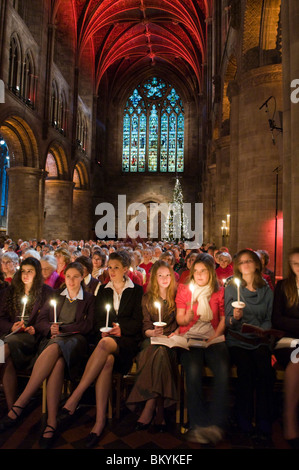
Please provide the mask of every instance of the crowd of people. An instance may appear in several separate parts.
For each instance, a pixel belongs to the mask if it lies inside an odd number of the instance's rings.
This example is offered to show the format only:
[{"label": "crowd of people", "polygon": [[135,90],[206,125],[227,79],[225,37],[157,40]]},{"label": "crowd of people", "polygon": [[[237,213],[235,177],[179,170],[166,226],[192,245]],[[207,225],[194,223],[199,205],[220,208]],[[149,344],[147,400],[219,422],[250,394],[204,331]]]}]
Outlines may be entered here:
[{"label": "crowd of people", "polygon": [[[273,420],[273,397],[275,378],[274,363],[285,369],[283,424],[284,436],[292,448],[299,448],[298,406],[299,402],[299,362],[296,339],[299,335],[299,248],[295,248],[288,254],[288,274],[277,283],[269,266],[269,254],[264,250],[245,249],[231,254],[227,248],[206,244],[197,249],[185,249],[183,242],[117,241],[12,240],[5,239],[0,250],[0,336],[4,360],[0,367],[1,381],[8,409],[0,421],[0,433],[18,425],[24,415],[24,410],[43,382],[47,378],[47,421],[39,442],[42,448],[52,448],[61,426],[74,419],[84,393],[93,383],[95,387],[96,415],[95,422],[85,442],[88,449],[98,444],[106,425],[106,413],[113,372],[127,374],[136,361],[136,379],[125,404],[136,414],[136,431],[143,431],[152,425],[159,433],[167,429],[165,409],[178,402],[177,375],[179,364],[185,373],[189,425],[185,437],[190,442],[215,444],[224,439],[230,420],[229,374],[232,365],[236,366],[237,374],[235,400],[236,420],[240,432],[266,442],[271,440]],[[75,388],[61,408],[61,393],[65,377],[74,382]],[[209,367],[213,375],[210,397],[206,397],[203,374],[204,366]],[[27,370],[31,377],[18,395],[18,372]],[[186,339],[185,346],[169,347],[161,339]]]}]

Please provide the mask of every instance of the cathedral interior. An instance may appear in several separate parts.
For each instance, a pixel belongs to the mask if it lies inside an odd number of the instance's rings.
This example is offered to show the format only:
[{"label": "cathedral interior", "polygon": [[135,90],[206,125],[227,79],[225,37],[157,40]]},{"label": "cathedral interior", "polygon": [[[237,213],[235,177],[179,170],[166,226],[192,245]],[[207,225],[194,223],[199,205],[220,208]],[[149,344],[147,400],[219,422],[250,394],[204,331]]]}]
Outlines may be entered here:
[{"label": "cathedral interior", "polygon": [[117,211],[118,195],[126,196],[126,204],[139,203],[144,205],[170,203],[176,179],[180,182],[185,203],[203,203],[202,240],[219,246],[227,245],[232,253],[243,247],[267,250],[278,277],[283,275],[283,254],[298,243],[297,212],[299,202],[296,182],[298,178],[296,116],[297,43],[298,35],[295,21],[298,13],[295,0],[282,5],[280,0],[186,0],[167,2],[160,0],[95,1],[73,0],[6,0],[1,3],[1,25],[0,73],[2,97],[0,107],[1,161],[1,231],[12,239],[94,239],[97,220],[96,209],[101,202],[110,203]]},{"label": "cathedral interior", "polygon": [[299,164],[299,105],[296,92],[299,82],[299,4],[297,0],[115,0],[2,0],[0,4],[0,144],[1,206],[0,229],[3,235],[14,240],[42,239],[79,240],[95,239],[100,203],[109,203],[115,208],[115,218],[120,217],[119,196],[125,196],[126,204],[141,203],[148,209],[151,204],[171,203],[176,180],[180,182],[184,201],[192,205],[203,204],[202,241],[228,247],[232,254],[245,247],[269,251],[270,267],[280,279],[284,272],[285,255],[291,247],[299,246]]}]

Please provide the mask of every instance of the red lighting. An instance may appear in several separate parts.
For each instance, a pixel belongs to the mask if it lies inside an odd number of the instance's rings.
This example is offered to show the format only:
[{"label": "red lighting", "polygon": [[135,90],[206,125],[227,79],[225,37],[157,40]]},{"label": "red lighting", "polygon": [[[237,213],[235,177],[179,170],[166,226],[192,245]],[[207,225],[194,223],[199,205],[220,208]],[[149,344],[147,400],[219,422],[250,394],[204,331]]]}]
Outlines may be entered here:
[{"label": "red lighting", "polygon": [[[53,13],[53,24],[57,18],[62,20],[65,29],[72,37],[78,52],[79,65],[84,57],[84,66],[89,56],[91,70],[95,70],[95,85],[98,86],[104,74],[113,66],[121,75],[122,71],[120,65],[127,56],[131,59],[123,66],[134,70],[138,67],[143,67],[153,60],[162,64],[170,65],[184,76],[195,76],[200,89],[202,78],[202,64],[205,60],[206,38],[206,27],[205,20],[209,13],[210,0],[171,0],[113,0],[104,0],[100,2],[96,0],[58,0],[54,2]],[[181,60],[178,66],[178,56]]]}]

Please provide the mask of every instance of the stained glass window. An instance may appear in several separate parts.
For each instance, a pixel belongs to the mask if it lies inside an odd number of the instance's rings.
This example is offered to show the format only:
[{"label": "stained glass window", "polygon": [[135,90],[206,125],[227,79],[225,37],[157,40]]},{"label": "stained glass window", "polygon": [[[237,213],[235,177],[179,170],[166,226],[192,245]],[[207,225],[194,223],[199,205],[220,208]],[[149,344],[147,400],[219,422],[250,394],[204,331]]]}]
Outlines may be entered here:
[{"label": "stained glass window", "polygon": [[170,172],[175,173],[184,171],[184,111],[182,101],[174,88],[168,83],[157,77],[153,77],[138,85],[128,98],[124,111],[123,121],[122,172]]}]

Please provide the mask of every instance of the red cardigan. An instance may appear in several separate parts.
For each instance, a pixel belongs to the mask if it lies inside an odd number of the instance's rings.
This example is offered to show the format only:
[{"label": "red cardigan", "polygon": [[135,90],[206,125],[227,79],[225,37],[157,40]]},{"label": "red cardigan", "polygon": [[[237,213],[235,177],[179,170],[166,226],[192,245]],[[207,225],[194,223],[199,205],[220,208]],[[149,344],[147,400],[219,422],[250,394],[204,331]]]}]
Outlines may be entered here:
[{"label": "red cardigan", "polygon": [[[224,288],[222,287],[217,291],[212,294],[209,302],[211,309],[213,313],[213,319],[210,321],[215,331],[217,328],[221,318],[225,316],[224,301]],[[183,284],[179,284],[176,296],[176,304],[177,308],[189,309],[191,302],[191,292],[188,285]],[[193,304],[194,319],[186,326],[180,326],[180,334],[184,334],[195,324],[198,319],[197,313],[197,302]]]}]

